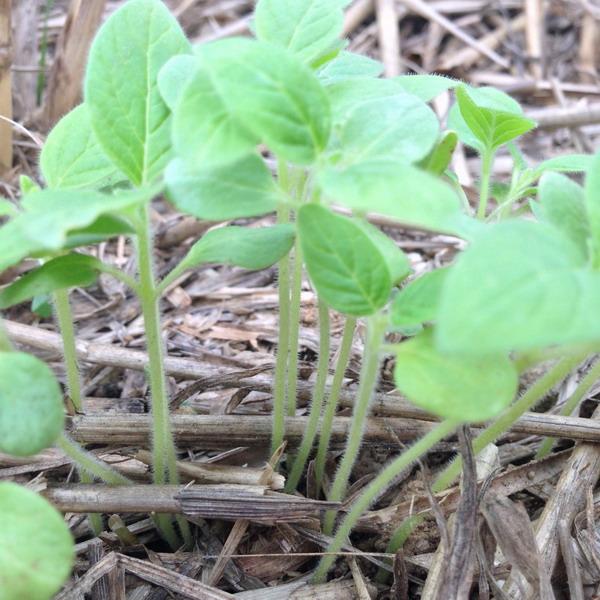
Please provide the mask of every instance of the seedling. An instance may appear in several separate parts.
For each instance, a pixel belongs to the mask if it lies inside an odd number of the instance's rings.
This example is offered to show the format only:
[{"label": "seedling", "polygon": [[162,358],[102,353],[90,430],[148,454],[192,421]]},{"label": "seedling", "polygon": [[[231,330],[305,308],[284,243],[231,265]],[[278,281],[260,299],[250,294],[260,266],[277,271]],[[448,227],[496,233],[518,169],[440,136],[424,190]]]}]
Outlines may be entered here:
[{"label": "seedling", "polygon": [[[49,189],[27,193],[18,212],[0,231],[0,270],[29,257],[45,257],[45,264],[6,289],[0,297],[4,307],[39,294],[90,284],[101,271],[123,278],[140,299],[145,326],[152,405],[154,479],[157,484],[177,483],[176,452],[170,427],[159,310],[160,297],[183,272],[208,261],[259,269],[278,263],[280,324],[273,390],[273,449],[279,448],[285,437],[285,415],[296,414],[297,362],[301,283],[305,270],[316,294],[319,310],[319,356],[308,424],[296,456],[288,455],[288,492],[298,487],[318,434],[316,474],[322,481],[332,424],[358,319],[366,321],[364,353],[348,441],[330,490],[323,491],[330,500],[344,500],[385,352],[396,357],[395,385],[409,400],[445,420],[384,468],[359,496],[337,528],[329,552],[339,551],[363,511],[414,461],[461,424],[498,419],[475,440],[476,451],[491,442],[562,379],[600,343],[600,321],[594,308],[600,299],[600,158],[569,156],[528,168],[514,143],[535,126],[514,100],[496,89],[475,89],[441,76],[409,76],[382,80],[380,63],[346,52],[341,40],[344,0],[259,0],[255,16],[256,38],[232,38],[193,48],[160,0],[130,0],[107,20],[92,46],[86,78],[84,103],[57,125],[43,152],[41,164]],[[227,226],[208,232],[162,282],[153,273],[150,201],[163,192],[177,210],[215,223],[276,213],[278,225],[262,228]],[[453,235],[469,243],[453,264],[405,283],[411,274],[409,261],[395,243],[367,220],[368,213],[378,213],[405,227]],[[117,235],[129,236],[136,248],[139,275],[132,279],[73,249]],[[480,199],[474,216],[449,165],[458,139],[481,153]],[[519,375],[525,367],[545,359],[549,350],[562,360],[514,403]],[[331,310],[345,315],[346,323],[332,386],[327,394]],[[494,156],[507,145],[515,158],[514,174],[504,192],[491,178]],[[454,90],[456,101],[444,132],[428,102],[445,90]],[[556,171],[588,170],[585,191]],[[437,480],[436,489],[449,485],[461,469],[457,460]],[[164,537],[176,546],[178,539],[169,517],[158,517]],[[315,579],[323,579],[335,558],[331,553],[320,564]],[[403,340],[391,348],[384,342],[388,331],[401,332]],[[335,514],[324,515],[324,531],[334,533]],[[516,218],[531,207],[536,219]],[[181,531],[189,542],[187,522],[179,520]],[[490,212],[490,195],[501,202]]]}]

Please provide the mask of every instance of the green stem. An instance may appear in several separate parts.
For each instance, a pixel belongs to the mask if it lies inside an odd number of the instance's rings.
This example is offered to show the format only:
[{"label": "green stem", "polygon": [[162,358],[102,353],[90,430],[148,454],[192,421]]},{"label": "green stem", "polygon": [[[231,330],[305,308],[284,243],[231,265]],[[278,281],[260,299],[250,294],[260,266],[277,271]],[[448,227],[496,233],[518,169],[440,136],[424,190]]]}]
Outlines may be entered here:
[{"label": "green stem", "polygon": [[[484,447],[493,442],[510,428],[513,423],[527,411],[538,403],[584,359],[586,355],[580,353],[574,357],[562,359],[540,378],[525,392],[521,398],[502,413],[500,417],[480,434],[473,442],[473,447],[475,454],[479,453]],[[413,530],[422,520],[422,515],[414,515],[403,522],[396,530],[387,545],[386,552],[393,554],[400,548]],[[432,490],[436,493],[447,489],[458,476],[462,468],[462,460],[458,457],[446,467],[433,483]]]},{"label": "green stem", "polygon": [[10,352],[14,350],[4,326],[0,319],[0,352]]},{"label": "green stem", "polygon": [[[87,515],[90,527],[95,536],[99,536],[104,529],[104,525],[101,513],[88,513]],[[94,476],[89,473],[84,469],[78,467],[79,480],[83,484],[94,484]]]},{"label": "green stem", "polygon": [[356,318],[348,316],[345,321],[338,357],[330,392],[325,409],[320,432],[320,436],[315,467],[315,477],[318,490],[322,484],[325,470],[326,459],[331,437],[331,432],[333,421],[337,408],[345,374],[352,348],[352,344],[356,325]]},{"label": "green stem", "polygon": [[[148,207],[144,207],[141,222],[137,228],[136,247],[140,282],[139,286],[141,307],[143,315],[148,357],[148,373],[151,395],[153,430],[153,445],[152,450],[154,483],[158,485],[179,483],[176,452],[170,421],[164,364],[164,355],[161,331],[159,308],[159,300],[157,296],[153,269],[151,227]],[[175,547],[177,538],[170,515],[158,515],[156,520],[158,525],[168,542]],[[187,521],[177,519],[187,544],[191,544],[191,535]]]},{"label": "green stem", "polygon": [[107,274],[122,282],[138,295],[140,294],[140,286],[138,282],[132,277],[131,277],[119,269],[113,266],[106,263],[100,263],[99,268],[102,272]]},{"label": "green stem", "polygon": [[[288,361],[290,325],[290,289],[289,256],[285,256],[278,263],[279,272],[278,281],[279,309],[279,330],[274,382],[273,405],[272,454],[283,444],[285,428],[286,388],[287,365]],[[289,222],[289,209],[284,206],[280,206],[277,213],[277,221],[281,224]]]},{"label": "green stem", "polygon": [[294,255],[290,311],[290,326],[288,366],[287,382],[288,386],[287,397],[287,416],[294,417],[296,413],[298,373],[299,336],[301,319],[301,301],[303,266],[303,258],[300,243],[296,238]]},{"label": "green stem", "polygon": [[[588,372],[582,379],[573,393],[565,403],[560,412],[560,416],[567,416],[572,414],[576,408],[592,387],[600,378],[600,360],[597,360]],[[536,454],[536,459],[541,459],[548,455],[551,451],[555,442],[554,438],[546,438],[541,445]]]},{"label": "green stem", "polygon": [[361,516],[378,497],[387,490],[400,474],[416,460],[425,454],[437,443],[456,429],[459,423],[452,421],[444,421],[387,465],[364,490],[352,505],[349,511],[337,530],[333,540],[327,550],[328,554],[322,558],[313,578],[315,582],[323,581],[336,558],[334,554],[341,550],[353,528]]},{"label": "green stem", "polygon": [[[376,388],[379,374],[380,348],[384,338],[385,322],[378,314],[368,319],[367,339],[365,345],[363,362],[361,368],[357,399],[354,406],[351,424],[343,457],[331,488],[329,495],[329,500],[339,502],[345,497],[352,469],[360,450],[366,421],[368,415],[371,399]],[[328,511],[325,516],[324,523],[324,532],[329,535],[333,530],[335,519],[335,511]]]},{"label": "green stem", "polygon": [[66,373],[68,394],[77,412],[82,410],[82,396],[80,376],[76,350],[76,341],[72,313],[69,301],[69,291],[64,289],[54,291],[53,296],[56,317],[63,343],[63,350],[64,362]]},{"label": "green stem", "polygon": [[490,179],[495,152],[486,150],[482,155],[481,179],[480,184],[480,196],[477,214],[478,219],[484,220],[486,216],[488,200],[489,200],[489,195]]},{"label": "green stem", "polygon": [[67,456],[73,460],[78,468],[85,471],[94,478],[100,479],[106,483],[114,486],[129,485],[133,482],[116,471],[103,461],[101,461],[85,450],[76,442],[63,433],[58,439],[56,444]]},{"label": "green stem", "polygon": [[328,372],[330,348],[330,331],[329,308],[323,300],[319,299],[318,307],[319,315],[319,353],[316,379],[311,402],[310,414],[298,453],[296,457],[284,491],[290,493],[295,490],[302,475],[316,435],[322,408]]}]

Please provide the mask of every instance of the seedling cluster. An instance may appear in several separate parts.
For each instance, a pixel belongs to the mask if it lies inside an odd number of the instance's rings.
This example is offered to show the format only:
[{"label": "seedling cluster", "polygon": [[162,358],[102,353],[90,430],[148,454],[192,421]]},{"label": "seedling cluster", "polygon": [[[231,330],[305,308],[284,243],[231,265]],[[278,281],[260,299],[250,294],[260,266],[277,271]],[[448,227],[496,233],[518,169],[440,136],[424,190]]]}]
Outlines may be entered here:
[{"label": "seedling cluster", "polygon": [[[30,257],[40,264],[0,292],[0,309],[51,294],[62,337],[70,399],[77,410],[83,409],[68,289],[92,285],[101,272],[119,278],[138,296],[144,318],[153,419],[153,472],[155,484],[178,483],[176,452],[170,424],[160,320],[160,297],[182,273],[205,263],[231,264],[256,271],[277,263],[280,323],[273,391],[273,451],[285,441],[285,415],[296,415],[300,298],[303,275],[307,274],[318,301],[319,353],[308,424],[299,448],[286,456],[287,492],[301,485],[309,456],[315,455],[316,481],[323,482],[331,429],[358,320],[365,324],[364,353],[349,436],[330,489],[318,491],[331,501],[345,499],[384,355],[394,354],[396,388],[413,403],[443,420],[430,433],[385,466],[339,520],[333,512],[323,516],[323,531],[334,536],[329,552],[340,551],[358,518],[404,469],[462,424],[493,420],[475,441],[476,452],[495,439],[591,353],[598,351],[600,334],[600,158],[575,154],[528,167],[514,142],[536,126],[513,99],[493,88],[476,89],[452,79],[431,75],[382,79],[380,63],[347,51],[340,38],[345,0],[259,0],[251,38],[232,38],[192,47],[161,0],[130,0],[104,23],[90,51],[83,103],[62,119],[50,134],[39,158],[45,189],[25,180],[18,212],[3,208],[9,219],[0,229],[0,272]],[[62,398],[54,376],[39,359],[14,351],[4,335],[0,357],[0,451],[27,456],[56,443],[78,462],[84,482],[99,478],[112,485],[129,483],[108,466],[92,458],[64,434]],[[63,524],[45,500],[14,484],[1,484],[0,501],[5,523],[0,534],[24,540],[19,547],[49,561],[36,579],[21,579],[11,561],[0,559],[0,575],[10,598],[49,598],[71,568],[72,548]],[[208,231],[161,282],[154,273],[150,202],[163,194],[179,212],[217,223],[275,214],[277,223],[268,227],[226,225]],[[375,212],[404,226],[463,238],[466,247],[449,266],[412,278],[409,260],[395,242],[367,220]],[[116,236],[128,236],[136,250],[138,273],[134,279],[80,250]],[[458,140],[481,155],[478,207],[473,211],[449,164]],[[157,528],[173,547],[193,541],[187,520],[157,515]],[[505,146],[513,153],[514,169],[509,186],[490,182],[495,154]],[[518,400],[516,396],[520,373],[549,358],[558,362]],[[346,322],[330,387],[330,311],[342,314]],[[429,102],[446,90],[453,90],[456,100],[443,129]],[[439,475],[434,487],[443,490],[461,473],[458,460]],[[315,580],[324,579],[335,556],[328,554],[316,569]],[[585,187],[560,172],[586,171]],[[37,522],[20,516],[29,504]],[[385,342],[389,332],[401,334],[394,345]],[[390,541],[390,550],[400,542],[400,534]]]}]

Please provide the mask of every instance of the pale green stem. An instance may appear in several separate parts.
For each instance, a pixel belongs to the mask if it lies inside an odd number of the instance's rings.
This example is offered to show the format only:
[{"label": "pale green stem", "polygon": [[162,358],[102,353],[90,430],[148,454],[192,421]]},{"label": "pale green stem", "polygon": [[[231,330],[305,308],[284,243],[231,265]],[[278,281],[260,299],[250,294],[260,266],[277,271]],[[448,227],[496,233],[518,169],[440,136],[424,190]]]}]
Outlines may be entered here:
[{"label": "pale green stem", "polygon": [[116,471],[106,463],[98,459],[90,453],[85,450],[76,442],[63,433],[55,443],[68,457],[72,459],[78,468],[85,471],[95,478],[100,479],[106,483],[114,486],[129,485],[133,483],[130,480]]},{"label": "pale green stem", "polygon": [[[273,400],[273,420],[272,443],[272,454],[283,444],[285,427],[286,387],[287,368],[289,348],[290,318],[290,289],[289,256],[285,256],[278,262],[279,329],[274,381]],[[280,225],[289,222],[289,209],[281,205],[277,214]]]},{"label": "pale green stem", "polygon": [[[159,302],[156,292],[153,268],[151,228],[148,207],[144,207],[142,221],[137,229],[136,247],[140,282],[139,287],[148,356],[148,366],[147,371],[150,386],[153,428],[153,445],[152,450],[154,483],[158,485],[179,483],[176,452],[170,421],[164,364],[164,354],[160,323]],[[174,529],[171,517],[167,515],[157,515],[158,526],[169,543],[176,547],[177,536]],[[191,535],[187,521],[177,519],[187,544],[191,544]]]},{"label": "pale green stem", "polygon": [[13,347],[7,334],[2,321],[0,319],[0,352],[9,352],[13,351]]},{"label": "pale green stem", "polygon": [[325,469],[326,459],[331,437],[331,432],[333,421],[337,408],[346,370],[352,349],[352,345],[356,324],[356,318],[348,316],[345,321],[339,352],[329,396],[326,405],[321,425],[320,436],[315,467],[315,477],[318,491],[322,485]]},{"label": "pale green stem", "polygon": [[[383,341],[385,329],[385,321],[378,314],[368,319],[367,339],[365,345],[363,362],[361,368],[358,393],[354,407],[351,424],[343,457],[330,490],[328,499],[337,502],[343,500],[354,464],[359,453],[372,397],[378,382],[380,359],[380,349]],[[335,511],[328,511],[325,516],[324,523],[324,531],[327,535],[332,532],[335,520]]]},{"label": "pale green stem", "polygon": [[353,504],[337,530],[333,540],[327,549],[328,555],[322,558],[320,563],[315,572],[313,580],[318,583],[324,580],[335,559],[335,553],[339,552],[359,519],[363,514],[380,495],[384,493],[403,471],[432,448],[441,440],[453,432],[459,424],[453,421],[444,421],[438,425],[395,459],[391,461],[363,491]]},{"label": "pale green stem", "polygon": [[[88,513],[87,515],[90,527],[95,536],[99,536],[104,529],[104,525],[101,513]],[[95,479],[93,475],[92,475],[82,468],[78,467],[79,480],[83,484],[93,484]]]},{"label": "pale green stem", "polygon": [[[562,359],[532,385],[523,395],[520,399],[503,412],[501,416],[478,436],[473,443],[473,449],[476,455],[487,445],[496,441],[498,437],[505,433],[516,420],[538,403],[559,383],[586,357],[582,353],[574,357]],[[401,547],[412,531],[422,519],[420,515],[414,515],[410,518],[410,523],[405,520],[394,533],[387,545],[386,552],[393,554]],[[435,480],[431,489],[436,493],[447,489],[459,475],[462,468],[462,460],[458,457],[449,464]]]},{"label": "pale green stem", "polygon": [[329,309],[323,300],[319,299],[318,307],[319,317],[319,353],[316,379],[311,402],[310,414],[299,449],[286,484],[285,491],[290,493],[295,490],[302,475],[316,435],[321,414],[327,379],[330,349],[330,332]]},{"label": "pale green stem", "polygon": [[[585,376],[581,380],[573,393],[565,403],[560,412],[561,417],[571,415],[592,387],[600,378],[600,360],[597,360]],[[546,438],[541,445],[536,454],[536,459],[541,459],[548,455],[551,451],[555,442],[554,438]]]},{"label": "pale green stem", "polygon": [[72,313],[69,300],[69,291],[64,289],[54,291],[53,296],[55,312],[63,344],[63,354],[66,373],[68,394],[77,412],[82,410],[82,396],[80,376],[76,350],[76,342],[73,319]]},{"label": "pale green stem", "polygon": [[489,197],[490,179],[495,152],[487,150],[483,152],[481,159],[482,161],[481,171],[480,190],[480,196],[477,214],[478,219],[483,220],[486,216],[487,208]]},{"label": "pale green stem", "polygon": [[299,335],[301,320],[301,301],[303,266],[303,260],[301,248],[298,238],[296,238],[294,254],[291,295],[290,314],[290,327],[289,348],[287,380],[288,384],[287,399],[287,415],[291,417],[296,415],[297,395],[298,370]]}]

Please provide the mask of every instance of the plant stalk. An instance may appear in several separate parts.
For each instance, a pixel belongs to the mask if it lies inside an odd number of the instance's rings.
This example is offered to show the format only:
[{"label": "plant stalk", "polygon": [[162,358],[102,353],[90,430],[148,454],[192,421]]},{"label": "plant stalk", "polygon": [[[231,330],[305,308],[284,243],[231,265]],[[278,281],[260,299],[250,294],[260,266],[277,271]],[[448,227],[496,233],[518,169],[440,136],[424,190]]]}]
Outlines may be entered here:
[{"label": "plant stalk", "polygon": [[347,366],[349,361],[356,324],[356,318],[348,316],[345,321],[339,352],[329,396],[326,405],[322,421],[320,436],[315,467],[317,494],[323,481],[327,454],[330,442],[332,425],[336,412]]},{"label": "plant stalk", "polygon": [[455,430],[459,423],[452,421],[444,421],[387,465],[364,490],[352,505],[349,511],[337,530],[333,540],[327,550],[328,554],[322,558],[312,580],[318,582],[323,581],[336,558],[334,554],[341,550],[353,528],[361,516],[380,495],[385,492],[399,475],[416,460],[425,454],[437,443]]},{"label": "plant stalk", "polygon": [[[273,418],[272,455],[283,443],[285,428],[286,392],[286,383],[289,347],[290,321],[290,287],[289,256],[284,256],[278,264],[279,327],[277,352],[275,369],[273,399]],[[284,206],[280,206],[277,212],[277,223],[282,224],[289,222],[289,209]]]},{"label": "plant stalk", "polygon": [[295,490],[302,475],[316,435],[325,394],[328,371],[330,348],[330,331],[329,308],[323,300],[319,299],[318,307],[319,315],[319,353],[316,379],[312,397],[309,419],[296,457],[284,490],[289,493]]},{"label": "plant stalk", "polygon": [[484,220],[486,216],[489,197],[490,179],[495,153],[492,151],[486,150],[482,155],[481,181],[480,182],[480,195],[477,213],[477,219]]},{"label": "plant stalk", "polygon": [[7,334],[3,323],[0,318],[0,352],[9,352],[13,351],[13,347]]},{"label": "plant stalk", "polygon": [[[600,378],[600,358],[594,364],[585,376],[580,381],[573,393],[565,403],[559,414],[563,416],[571,415],[576,408],[592,387]],[[536,454],[535,458],[539,460],[547,456],[552,450],[556,440],[552,438],[545,438]]]},{"label": "plant stalk", "polygon": [[290,310],[290,330],[288,354],[288,364],[287,383],[288,387],[287,396],[287,416],[294,417],[296,413],[297,400],[298,366],[299,338],[301,319],[301,301],[303,266],[303,260],[301,246],[298,239],[296,237],[294,252]]},{"label": "plant stalk", "polygon": [[[384,337],[386,322],[380,315],[374,315],[368,321],[367,338],[365,346],[363,362],[361,368],[358,393],[352,416],[352,421],[343,457],[328,496],[331,501],[342,501],[346,493],[352,469],[360,450],[366,419],[368,415],[371,399],[376,388],[379,374],[380,356],[380,350]],[[329,535],[333,530],[336,515],[334,511],[329,511],[325,514],[324,525],[324,532]]]},{"label": "plant stalk", "polygon": [[80,375],[77,357],[76,346],[76,342],[72,312],[69,300],[69,291],[64,289],[54,291],[53,296],[56,317],[63,343],[63,354],[66,373],[68,393],[75,410],[79,412],[82,410],[82,395]]},{"label": "plant stalk", "polygon": [[[164,355],[160,323],[159,300],[157,296],[153,268],[151,226],[148,206],[143,209],[141,222],[137,228],[136,244],[139,276],[140,299],[144,323],[148,360],[147,372],[150,386],[153,428],[153,444],[152,451],[154,484],[179,484],[176,451],[170,421],[164,364]],[[177,547],[177,538],[171,518],[167,515],[156,515],[157,523],[166,539],[172,546]],[[178,520],[187,545],[191,544],[191,535],[187,521],[182,518]]]}]

